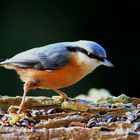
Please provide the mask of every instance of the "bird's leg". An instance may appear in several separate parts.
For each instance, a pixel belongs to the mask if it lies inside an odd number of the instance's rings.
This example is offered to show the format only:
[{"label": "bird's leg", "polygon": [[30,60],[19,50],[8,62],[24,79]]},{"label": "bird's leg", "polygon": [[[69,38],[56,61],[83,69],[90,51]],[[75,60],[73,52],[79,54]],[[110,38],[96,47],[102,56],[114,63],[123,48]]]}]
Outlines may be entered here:
[{"label": "bird's leg", "polygon": [[61,99],[65,100],[66,101],[72,101],[77,102],[77,99],[73,99],[68,97],[65,93],[57,89],[51,89],[60,95]]},{"label": "bird's leg", "polygon": [[32,81],[29,81],[25,83],[23,88],[24,90],[24,92],[21,103],[19,107],[18,114],[22,113],[20,112],[25,112],[25,108],[24,104],[26,99],[26,96],[31,87],[32,83]]},{"label": "bird's leg", "polygon": [[24,84],[24,89],[23,87],[24,91],[23,97],[21,103],[19,107],[15,106],[10,106],[8,110],[8,112],[11,118],[10,122],[9,120],[10,125],[12,125],[19,121],[20,117],[19,117],[21,112],[24,112],[25,114],[25,109],[24,105],[27,93],[31,88],[33,83],[31,82],[33,81],[29,81]]},{"label": "bird's leg", "polygon": [[[16,112],[14,113],[19,112],[16,114],[20,114],[21,112],[25,112],[25,108],[24,105],[26,97],[26,96],[28,92],[31,88],[32,84],[32,81],[29,81],[25,83],[23,88],[24,90],[24,92],[22,100],[20,106],[13,106],[13,105],[8,108],[8,112],[11,113],[13,113]],[[18,112],[17,110],[18,108]]]},{"label": "bird's leg", "polygon": [[63,92],[57,89],[51,89],[54,91],[59,94],[61,98],[65,100],[69,100],[69,97]]}]

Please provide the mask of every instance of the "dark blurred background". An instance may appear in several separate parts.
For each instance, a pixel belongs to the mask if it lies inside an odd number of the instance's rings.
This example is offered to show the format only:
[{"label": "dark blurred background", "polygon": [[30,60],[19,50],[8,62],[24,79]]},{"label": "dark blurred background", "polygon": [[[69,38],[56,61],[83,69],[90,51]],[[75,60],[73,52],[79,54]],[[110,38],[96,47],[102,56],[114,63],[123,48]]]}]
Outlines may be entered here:
[{"label": "dark blurred background", "polygon": [[[12,1],[5,0],[1,0],[0,5],[0,58],[8,58],[22,51],[36,47],[39,47],[51,43],[66,41],[91,40],[99,43],[107,50],[108,59],[116,66],[113,68],[109,68],[102,66],[98,68],[91,74],[86,77],[78,83],[68,88],[63,89],[70,97],[83,93],[87,93],[88,90],[93,87],[98,88],[106,88],[114,95],[126,94],[130,96],[138,96],[139,84],[139,61],[139,51],[140,43],[139,24],[140,12],[139,1],[132,0],[114,1],[110,0],[106,1],[95,0],[91,1],[71,1],[61,0],[57,1],[41,0],[20,1],[16,0]],[[18,95],[22,95],[22,83],[14,71],[10,71],[0,67],[0,95],[9,95],[13,96]],[[37,95],[35,96],[43,95],[47,96],[54,95],[51,91],[39,90],[31,91],[29,95]]]}]

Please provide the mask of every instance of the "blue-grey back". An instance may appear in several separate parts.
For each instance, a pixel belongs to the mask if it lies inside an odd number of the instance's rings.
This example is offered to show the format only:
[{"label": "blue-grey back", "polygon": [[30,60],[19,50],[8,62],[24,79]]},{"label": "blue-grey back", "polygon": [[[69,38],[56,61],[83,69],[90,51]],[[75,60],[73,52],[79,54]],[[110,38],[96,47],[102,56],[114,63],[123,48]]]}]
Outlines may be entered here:
[{"label": "blue-grey back", "polygon": [[66,47],[67,47],[69,43],[63,42],[65,43],[61,42],[63,43],[58,43],[47,45],[43,47],[36,48],[23,52],[20,53],[16,55],[10,59],[9,59],[1,63],[4,64],[10,64],[8,63],[15,65],[24,67],[28,68],[29,67],[34,68],[40,70],[54,70],[62,66],[64,66],[70,63],[70,54]]},{"label": "blue-grey back", "polygon": [[51,70],[56,69],[62,66],[66,65],[70,63],[70,54],[68,50],[67,49],[68,43],[64,43],[66,42],[62,43],[58,43],[49,45],[39,48],[36,51],[35,49],[35,54],[38,58],[41,64],[44,68],[45,69],[49,69]]}]

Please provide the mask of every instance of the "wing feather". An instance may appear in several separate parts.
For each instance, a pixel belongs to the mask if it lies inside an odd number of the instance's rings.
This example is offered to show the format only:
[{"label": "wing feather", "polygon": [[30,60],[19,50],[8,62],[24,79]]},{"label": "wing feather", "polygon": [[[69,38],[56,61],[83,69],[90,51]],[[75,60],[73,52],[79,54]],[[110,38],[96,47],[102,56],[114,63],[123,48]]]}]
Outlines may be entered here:
[{"label": "wing feather", "polygon": [[43,47],[37,48],[32,49],[24,52],[22,52],[18,54],[13,57],[2,62],[0,63],[3,64],[7,64],[24,67],[27,68],[32,68],[40,70],[54,70],[59,68],[63,66],[68,64],[70,61],[70,54],[68,50],[67,49],[67,43],[57,43],[55,44],[47,45]]}]

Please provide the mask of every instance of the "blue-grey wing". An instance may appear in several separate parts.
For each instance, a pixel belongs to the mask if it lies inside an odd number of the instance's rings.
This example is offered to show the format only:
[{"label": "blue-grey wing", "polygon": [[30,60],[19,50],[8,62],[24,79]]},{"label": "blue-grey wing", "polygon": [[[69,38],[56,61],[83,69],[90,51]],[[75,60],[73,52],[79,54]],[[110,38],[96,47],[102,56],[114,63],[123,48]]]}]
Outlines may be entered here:
[{"label": "blue-grey wing", "polygon": [[[40,65],[43,66],[44,69],[54,70],[61,67],[66,65],[70,63],[70,54],[68,50],[67,51],[67,46],[63,44],[59,43],[56,44],[47,46],[49,47],[47,48],[48,47],[44,48],[41,48],[39,52],[39,49],[37,53],[39,59]],[[35,65],[35,68],[39,66],[37,65]]]},{"label": "blue-grey wing", "polygon": [[12,64],[14,65],[23,67],[28,68],[32,68],[40,70],[55,70],[70,63],[70,54],[68,50],[67,49],[67,43],[55,43],[57,44],[53,44],[38,48],[35,48],[18,54],[13,57],[12,58],[5,61],[0,64]]}]

